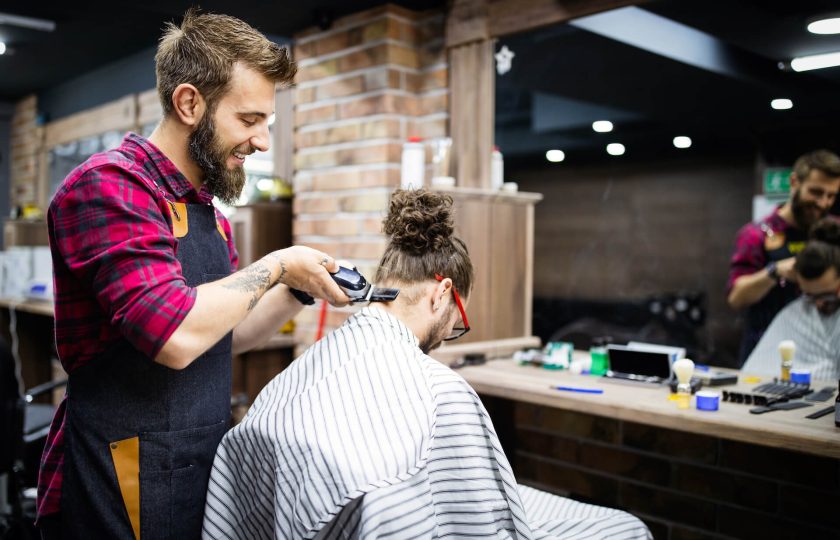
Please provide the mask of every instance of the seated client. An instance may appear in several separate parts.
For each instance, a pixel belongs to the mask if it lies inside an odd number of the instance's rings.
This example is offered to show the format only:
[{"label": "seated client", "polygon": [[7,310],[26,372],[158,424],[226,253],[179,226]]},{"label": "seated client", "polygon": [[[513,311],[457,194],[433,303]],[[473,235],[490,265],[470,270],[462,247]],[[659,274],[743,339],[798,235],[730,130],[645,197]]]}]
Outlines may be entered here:
[{"label": "seated client", "polygon": [[462,335],[468,328],[464,309],[473,283],[473,269],[465,244],[453,235],[452,198],[445,194],[421,190],[395,192],[383,227],[389,242],[375,278],[376,285],[401,289],[396,301],[362,308],[332,333],[312,346],[262,390],[244,420],[223,438],[212,469],[203,532],[206,538],[452,538],[475,537],[510,538],[649,538],[649,533],[642,521],[622,511],[583,504],[518,485],[488,415],[475,391],[456,373],[427,355],[444,340]]},{"label": "seated client", "polygon": [[796,257],[794,268],[802,295],[778,313],[741,369],[746,373],[778,375],[780,368],[779,341],[793,340],[797,347],[793,369],[810,369],[812,380],[835,380],[840,378],[840,289],[840,224],[834,218],[824,218],[815,224],[811,231],[809,241],[806,246]]}]

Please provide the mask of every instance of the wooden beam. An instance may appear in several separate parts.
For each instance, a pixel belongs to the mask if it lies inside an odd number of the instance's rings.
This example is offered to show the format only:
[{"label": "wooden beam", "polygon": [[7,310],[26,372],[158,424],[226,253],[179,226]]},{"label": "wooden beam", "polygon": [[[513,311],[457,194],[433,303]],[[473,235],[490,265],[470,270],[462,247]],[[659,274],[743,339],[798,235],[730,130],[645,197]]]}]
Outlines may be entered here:
[{"label": "wooden beam", "polygon": [[647,0],[462,0],[455,0],[447,18],[446,41],[448,48],[479,40],[491,39],[550,25],[568,21],[572,19],[625,6],[643,4]]},{"label": "wooden beam", "polygon": [[453,141],[453,165],[458,187],[490,188],[490,167],[494,133],[495,80],[493,65],[493,43],[489,39],[460,45],[449,50],[451,104],[450,111],[450,131]]},{"label": "wooden beam", "polygon": [[272,133],[272,143],[274,150],[274,175],[291,184],[294,172],[294,87],[279,89],[275,95],[275,120]]},{"label": "wooden beam", "polygon": [[50,123],[46,125],[45,145],[47,149],[57,145],[113,130],[132,130],[136,122],[136,115],[137,103],[136,96],[133,94],[108,103],[61,119]]},{"label": "wooden beam", "polygon": [[455,0],[447,16],[446,29],[446,47],[452,47],[465,44],[474,41],[482,41],[490,38],[487,4],[486,0]]}]

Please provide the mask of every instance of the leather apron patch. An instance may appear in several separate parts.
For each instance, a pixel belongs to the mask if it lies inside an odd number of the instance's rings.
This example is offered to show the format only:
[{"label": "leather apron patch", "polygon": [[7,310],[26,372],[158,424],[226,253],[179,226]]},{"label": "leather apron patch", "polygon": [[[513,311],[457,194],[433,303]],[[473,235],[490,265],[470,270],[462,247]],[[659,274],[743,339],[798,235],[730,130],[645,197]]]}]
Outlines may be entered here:
[{"label": "leather apron patch", "polygon": [[188,215],[185,203],[174,202],[167,200],[167,207],[169,210],[173,231],[173,235],[177,238],[184,238],[188,233]]},{"label": "leather apron patch", "polygon": [[140,538],[140,493],[139,470],[139,437],[133,437],[110,443],[111,453],[120,490],[136,540]]}]

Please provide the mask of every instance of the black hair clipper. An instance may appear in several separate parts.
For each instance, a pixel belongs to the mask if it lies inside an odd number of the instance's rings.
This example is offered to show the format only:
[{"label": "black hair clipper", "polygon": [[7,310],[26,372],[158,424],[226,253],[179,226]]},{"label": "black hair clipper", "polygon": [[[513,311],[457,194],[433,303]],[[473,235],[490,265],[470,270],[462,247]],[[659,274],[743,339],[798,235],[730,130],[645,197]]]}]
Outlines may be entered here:
[{"label": "black hair clipper", "polygon": [[349,268],[340,266],[338,272],[330,274],[333,279],[351,299],[351,303],[382,302],[389,302],[395,300],[399,293],[399,289],[393,288],[379,288],[368,282],[363,275],[354,268]]}]

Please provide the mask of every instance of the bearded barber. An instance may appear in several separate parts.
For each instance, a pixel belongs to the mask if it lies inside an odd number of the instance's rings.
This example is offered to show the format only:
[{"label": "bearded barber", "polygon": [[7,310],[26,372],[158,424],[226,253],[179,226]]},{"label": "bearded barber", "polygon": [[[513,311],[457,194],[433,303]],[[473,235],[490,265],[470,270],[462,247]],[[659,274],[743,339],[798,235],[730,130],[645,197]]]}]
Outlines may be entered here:
[{"label": "bearded barber", "polygon": [[327,273],[338,269],[333,258],[304,246],[275,251],[239,272],[229,222],[210,204],[214,196],[229,204],[236,200],[244,184],[244,156],[269,149],[268,118],[273,114],[275,85],[291,83],[296,69],[287,52],[239,19],[190,11],[179,27],[168,24],[156,54],[157,85],[165,117],[148,140],[130,133],[117,149],[93,156],[67,176],[49,207],[48,221],[55,276],[55,317],[57,350],[69,378],[67,393],[56,413],[43,456],[38,489],[38,524],[43,538],[197,538],[200,534],[210,468],[217,445],[230,424],[231,355],[263,343],[302,306],[293,289],[342,305],[348,300]]},{"label": "bearded barber", "polygon": [[789,199],[772,213],[756,223],[748,223],[738,233],[735,250],[731,259],[728,286],[728,304],[735,309],[745,310],[745,326],[740,348],[738,366],[743,364],[777,313],[800,294],[794,269],[795,257],[805,246],[811,226],[827,215],[840,189],[840,158],[828,150],[818,150],[799,157],[795,163],[790,178],[791,189]]}]

